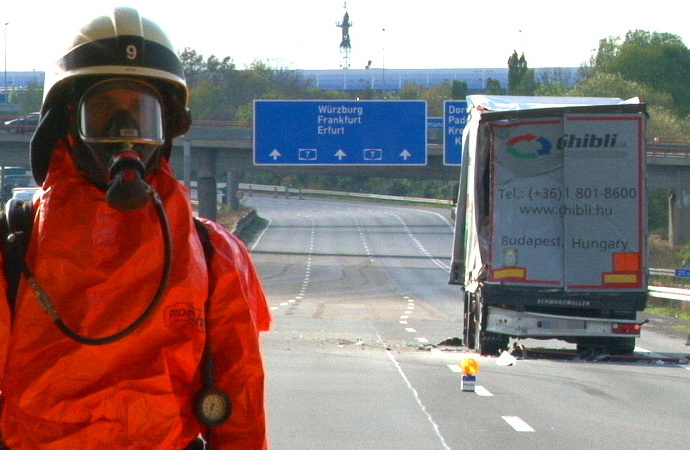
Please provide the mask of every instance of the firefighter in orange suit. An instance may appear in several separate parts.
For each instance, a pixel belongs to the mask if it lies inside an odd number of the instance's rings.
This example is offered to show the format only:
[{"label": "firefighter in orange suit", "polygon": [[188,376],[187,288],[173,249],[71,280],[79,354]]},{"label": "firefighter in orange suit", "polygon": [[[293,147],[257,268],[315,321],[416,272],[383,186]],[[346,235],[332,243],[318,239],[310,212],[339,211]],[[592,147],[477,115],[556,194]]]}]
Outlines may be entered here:
[{"label": "firefighter in orange suit", "polygon": [[[0,431],[4,445],[12,449],[141,449],[228,448],[259,449],[267,447],[264,405],[264,376],[258,333],[268,329],[270,317],[257,273],[243,244],[215,222],[194,220],[186,189],[174,177],[168,162],[173,138],[187,132],[191,121],[186,107],[188,94],[181,63],[162,29],[130,8],[117,8],[109,15],[96,18],[81,30],[52,73],[47,71],[41,122],[31,142],[31,169],[41,189],[33,202],[32,226],[16,297],[0,304],[0,388],[2,392]],[[3,278],[0,289],[10,288]]]}]

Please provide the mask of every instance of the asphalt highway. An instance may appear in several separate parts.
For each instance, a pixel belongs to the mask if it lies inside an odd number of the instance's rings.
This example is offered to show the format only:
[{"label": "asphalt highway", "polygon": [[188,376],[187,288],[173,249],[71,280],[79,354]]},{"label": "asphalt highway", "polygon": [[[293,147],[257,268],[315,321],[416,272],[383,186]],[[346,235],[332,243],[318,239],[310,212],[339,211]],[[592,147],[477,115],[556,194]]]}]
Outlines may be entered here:
[{"label": "asphalt highway", "polygon": [[[687,448],[690,436],[687,426],[690,408],[687,336],[665,318],[652,315],[633,358],[626,360],[584,360],[571,351],[573,347],[559,341],[520,341],[527,351],[515,357],[480,357],[455,344],[461,333],[462,306],[460,288],[447,284],[452,241],[452,223],[449,210],[318,199],[278,198],[256,195],[246,199],[269,224],[249,246],[268,296],[274,321],[272,330],[263,335],[262,344],[267,372],[267,398],[270,442],[273,449],[520,449],[565,448]],[[463,390],[458,365],[465,358],[475,358],[480,364],[474,391]]]}]

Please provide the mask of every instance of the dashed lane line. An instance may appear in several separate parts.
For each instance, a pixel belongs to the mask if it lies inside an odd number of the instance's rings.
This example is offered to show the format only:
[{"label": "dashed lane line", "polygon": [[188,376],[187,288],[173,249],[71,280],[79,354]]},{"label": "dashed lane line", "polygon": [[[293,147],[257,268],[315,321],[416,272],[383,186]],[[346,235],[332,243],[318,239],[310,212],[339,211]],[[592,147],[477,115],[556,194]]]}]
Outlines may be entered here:
[{"label": "dashed lane line", "polygon": [[515,416],[502,416],[502,419],[508,423],[515,431],[522,432],[533,432],[535,431],[532,427],[519,417]]}]

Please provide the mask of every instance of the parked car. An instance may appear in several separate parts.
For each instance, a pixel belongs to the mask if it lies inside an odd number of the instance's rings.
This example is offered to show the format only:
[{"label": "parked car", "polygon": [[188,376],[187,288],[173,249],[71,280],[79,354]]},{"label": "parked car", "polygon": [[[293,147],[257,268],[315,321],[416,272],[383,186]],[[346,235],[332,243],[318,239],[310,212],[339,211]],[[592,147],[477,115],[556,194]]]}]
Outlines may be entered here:
[{"label": "parked car", "polygon": [[23,134],[29,132],[33,132],[37,127],[40,117],[40,112],[34,112],[26,115],[25,116],[7,121],[4,122],[4,127],[8,132],[16,134]]},{"label": "parked car", "polygon": [[34,195],[42,188],[38,187],[17,187],[12,189],[12,198],[16,198],[25,201],[32,201]]}]

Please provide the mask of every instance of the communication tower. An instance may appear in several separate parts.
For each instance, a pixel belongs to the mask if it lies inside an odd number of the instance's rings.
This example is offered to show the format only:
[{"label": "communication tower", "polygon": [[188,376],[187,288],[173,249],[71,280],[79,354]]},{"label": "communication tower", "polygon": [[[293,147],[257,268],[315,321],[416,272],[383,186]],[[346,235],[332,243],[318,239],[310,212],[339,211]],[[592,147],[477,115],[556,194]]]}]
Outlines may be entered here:
[{"label": "communication tower", "polygon": [[342,39],[340,45],[340,52],[342,56],[343,60],[341,65],[342,69],[349,69],[350,65],[350,55],[351,45],[350,40],[349,29],[352,25],[349,19],[349,15],[346,9],[346,1],[344,5],[345,13],[341,22],[337,22],[336,26],[342,29]]}]

